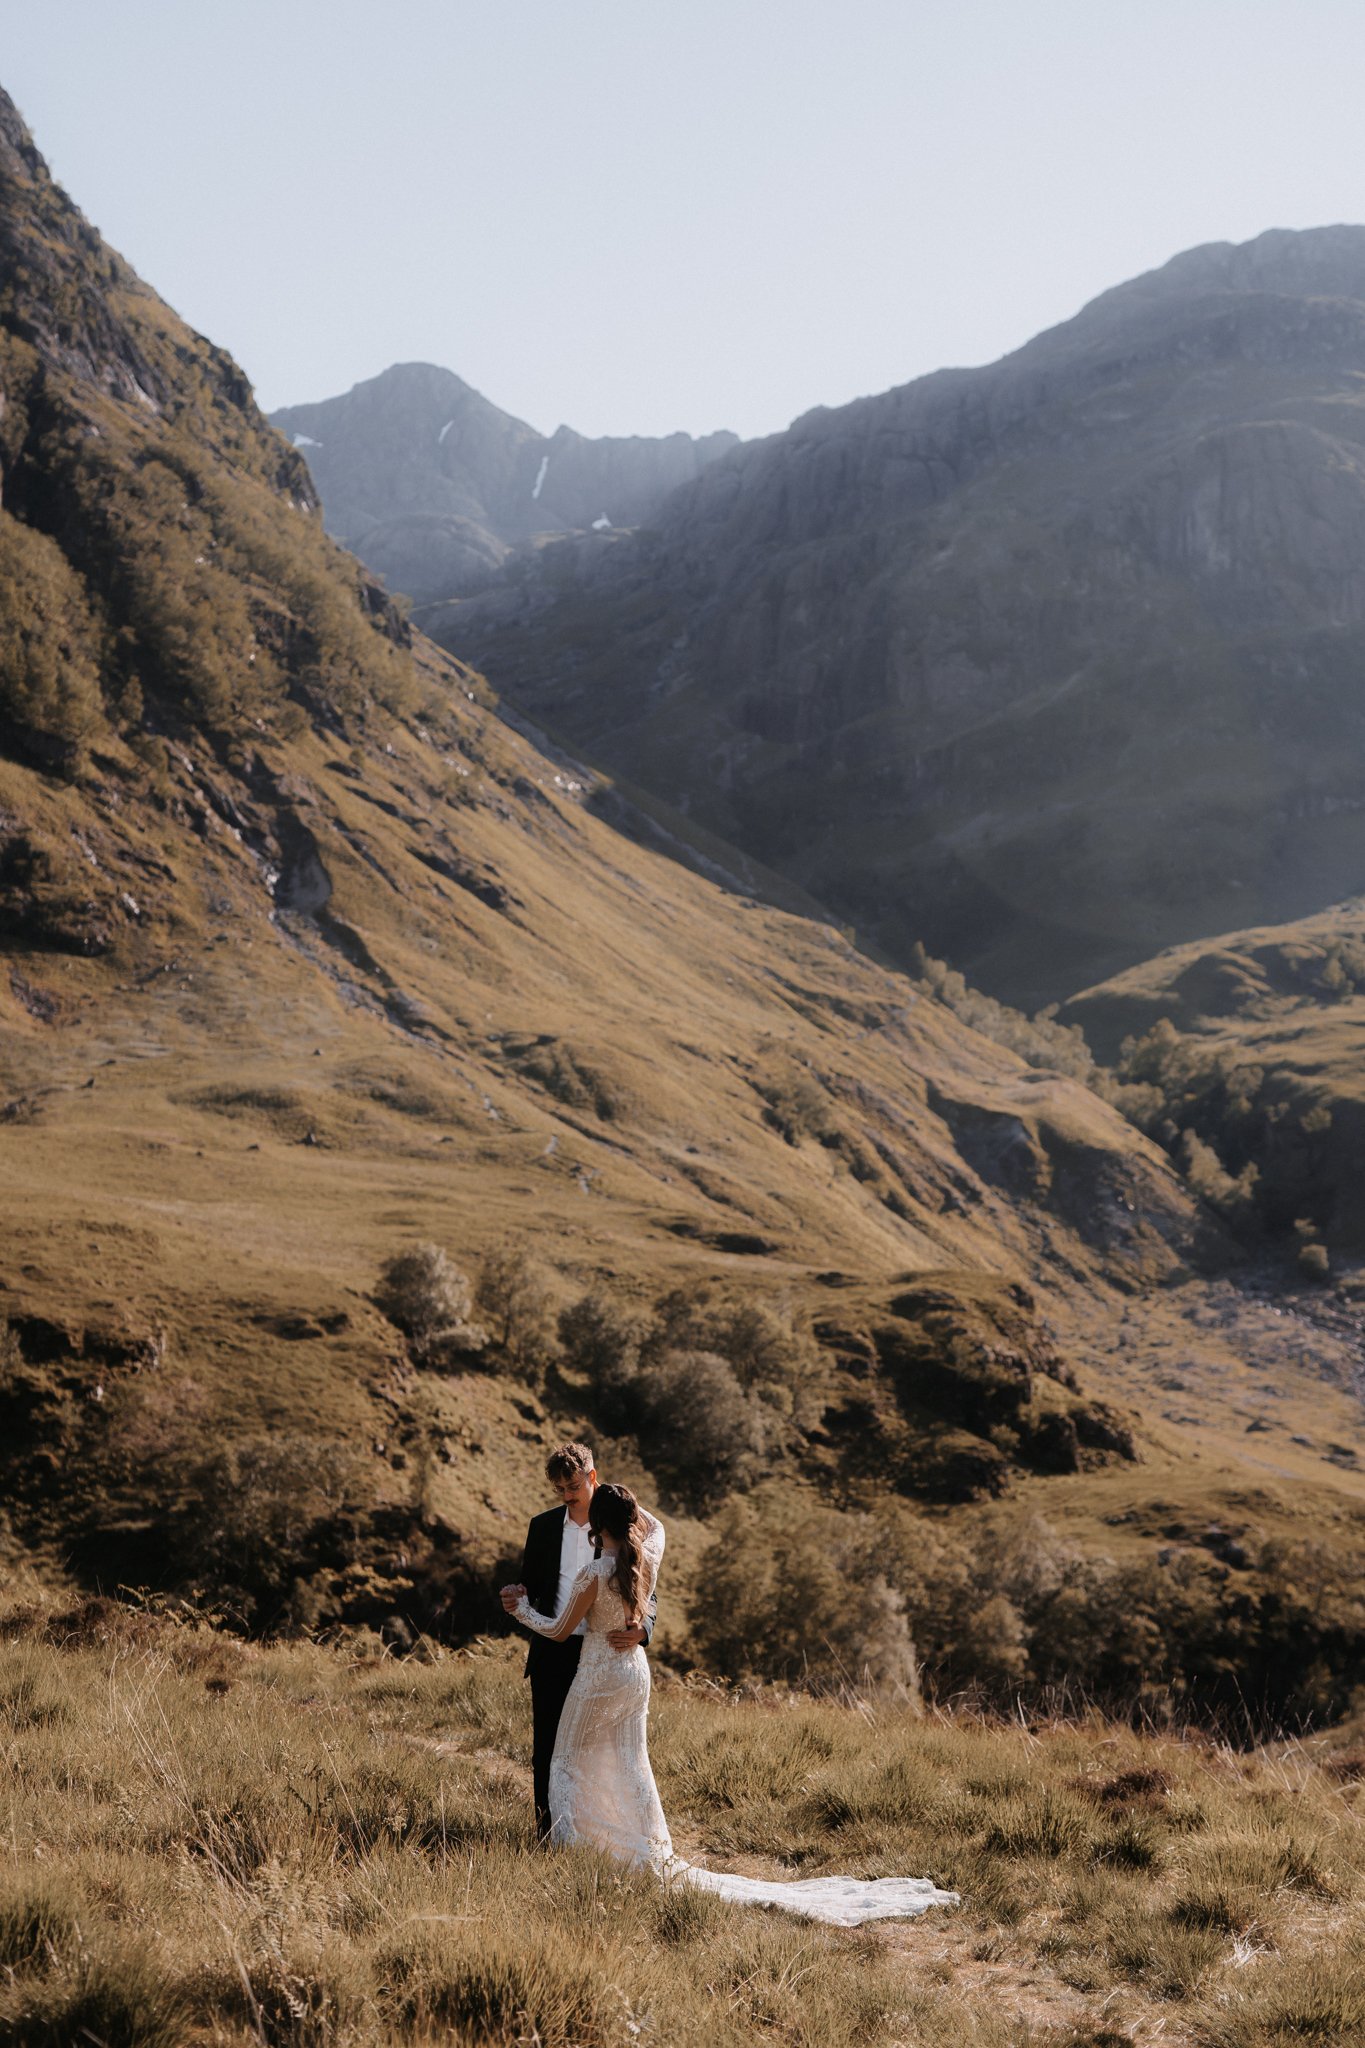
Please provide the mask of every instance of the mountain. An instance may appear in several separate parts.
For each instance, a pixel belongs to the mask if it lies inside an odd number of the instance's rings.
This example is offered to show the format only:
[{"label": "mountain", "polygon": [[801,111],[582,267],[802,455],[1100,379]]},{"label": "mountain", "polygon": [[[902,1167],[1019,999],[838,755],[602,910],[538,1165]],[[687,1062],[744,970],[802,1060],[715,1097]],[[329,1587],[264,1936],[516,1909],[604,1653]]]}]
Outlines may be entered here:
[{"label": "mountain", "polygon": [[1358,680],[1365,653],[1365,229],[1343,226],[1197,249],[1116,290],[991,368],[939,372],[881,396],[805,416],[784,433],[730,452],[657,510],[651,530],[604,547],[569,541],[516,565],[504,588],[426,616],[445,645],[480,664],[512,703],[613,771],[629,776],[789,876],[898,962],[921,940],[990,991],[1027,1008],[1060,999],[1163,948],[1221,930],[1296,918],[1356,892],[1365,876],[1365,737]]},{"label": "mountain", "polygon": [[548,437],[493,405],[451,371],[418,363],[393,366],[340,397],[278,410],[271,420],[305,456],[323,499],[328,530],[386,580],[389,587],[420,602],[480,589],[517,546],[540,534],[636,525],[649,517],[667,493],[739,443],[731,433],[589,439],[562,425]]},{"label": "mountain", "polygon": [[[713,1515],[734,1492],[806,1509],[860,1534],[872,1503],[905,1512],[904,1543],[952,1577],[955,1515],[1048,1511],[1047,1568],[1103,1642],[1134,1596],[1165,1615],[1094,1682],[1188,1688],[1257,1636],[1256,1696],[1271,1713],[1331,1705],[1358,1638],[1328,1599],[1306,1619],[1290,1584],[1303,1543],[1335,1529],[1345,1559],[1363,1511],[1350,1316],[1308,1289],[1285,1305],[1240,1284],[1229,1234],[1148,1139],[1080,1083],[1020,1059],[855,950],[839,932],[728,892],[610,829],[595,775],[504,726],[480,678],[415,634],[364,570],[325,537],[302,460],[258,413],[239,369],[181,322],[99,239],[51,179],[11,104],[0,99],[0,1127],[0,1551],[90,1587],[151,1586],[251,1626],[433,1628],[464,1638],[488,1626],[488,1574],[511,1560],[554,1438],[580,1431],[670,1515],[671,1606],[660,1641],[687,1655],[687,1593]],[[999,1597],[978,1629],[983,1671],[1026,1668],[1028,1629],[991,1665]]]}]

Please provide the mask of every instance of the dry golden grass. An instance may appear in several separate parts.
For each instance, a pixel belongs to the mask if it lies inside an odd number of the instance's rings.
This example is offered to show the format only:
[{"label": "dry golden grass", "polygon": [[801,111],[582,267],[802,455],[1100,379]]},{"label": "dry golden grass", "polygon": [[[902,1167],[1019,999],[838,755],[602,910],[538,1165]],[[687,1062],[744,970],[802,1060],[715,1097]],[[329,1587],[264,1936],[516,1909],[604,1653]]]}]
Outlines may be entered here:
[{"label": "dry golden grass", "polygon": [[1144,1738],[1100,1722],[1033,1727],[667,1686],[653,1711],[653,1755],[680,1852],[753,1873],[925,1873],[963,1893],[959,1911],[847,1932],[724,1905],[579,1853],[544,1855],[531,1848],[526,1790],[527,1700],[510,1645],[403,1667],[303,1646],[261,1652],[196,1629],[144,1626],[107,1642],[57,1646],[20,1633],[0,1650],[4,1871],[0,1881],[0,2040],[17,2044],[369,2043],[436,2040],[590,2048],[751,2043],[1079,2048],[1132,2041],[1223,2048],[1349,2042],[1365,2025],[1359,1898],[1365,1860],[1355,1766],[1299,1744],[1242,1756],[1202,1741]]}]

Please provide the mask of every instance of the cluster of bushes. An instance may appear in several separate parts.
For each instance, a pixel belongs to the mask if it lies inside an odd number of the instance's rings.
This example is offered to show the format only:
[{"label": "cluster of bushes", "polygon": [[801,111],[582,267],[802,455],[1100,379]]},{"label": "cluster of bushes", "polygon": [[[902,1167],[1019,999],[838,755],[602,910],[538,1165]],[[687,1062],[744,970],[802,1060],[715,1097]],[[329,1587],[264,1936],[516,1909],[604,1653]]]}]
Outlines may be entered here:
[{"label": "cluster of bushes", "polygon": [[325,1628],[342,1622],[381,1627],[397,1617],[428,1633],[441,1633],[487,1603],[456,1530],[429,1509],[420,1459],[398,1486],[369,1450],[323,1430],[229,1430],[194,1377],[145,1361],[139,1370],[110,1370],[95,1359],[27,1357],[12,1327],[0,1321],[0,1532],[60,1553],[83,1582],[112,1593],[134,1587],[184,1598],[236,1629],[268,1634]]},{"label": "cluster of bushes", "polygon": [[[1344,1522],[1326,1543],[1271,1540],[1253,1530],[1175,1530],[1161,1553],[1145,1548],[1118,1558],[1086,1552],[1027,1510],[994,1500],[939,1515],[867,1484],[839,1508],[771,1472],[772,1443],[806,1419],[813,1346],[772,1310],[675,1292],[635,1318],[589,1294],[561,1313],[562,1371],[576,1370],[594,1402],[642,1435],[642,1457],[690,1511],[714,1510],[690,1598],[691,1648],[702,1663],[733,1679],[776,1679],[830,1690],[871,1687],[905,1698],[922,1685],[939,1700],[966,1693],[991,1706],[1079,1707],[1089,1702],[1152,1720],[1221,1718],[1239,1732],[1332,1719],[1346,1710],[1365,1657],[1365,1524]],[[17,1534],[59,1544],[78,1572],[109,1590],[136,1584],[189,1596],[252,1633],[321,1629],[340,1622],[442,1633],[480,1625],[488,1599],[454,1532],[421,1501],[384,1493],[385,1467],[330,1437],[283,1432],[226,1438],[195,1382],[159,1370],[117,1375],[97,1402],[58,1368],[26,1361],[13,1338],[0,1333],[0,1474]]]},{"label": "cluster of bushes", "polygon": [[487,1354],[532,1386],[541,1386],[558,1353],[552,1291],[545,1271],[522,1241],[507,1239],[493,1248],[482,1261],[473,1284],[440,1247],[427,1243],[396,1255],[383,1266],[373,1299],[379,1310],[407,1336],[413,1362],[432,1370],[463,1366]]},{"label": "cluster of bushes", "polygon": [[636,1436],[646,1463],[668,1489],[704,1504],[748,1485],[819,1423],[823,1409],[821,1355],[815,1340],[781,1307],[721,1296],[704,1284],[665,1292],[645,1311],[624,1304],[594,1289],[557,1311],[551,1279],[523,1243],[509,1239],[485,1256],[472,1283],[436,1245],[421,1245],[388,1261],[374,1294],[375,1305],[406,1334],[413,1362],[433,1371],[480,1363],[504,1369],[542,1392],[554,1377],[560,1391],[584,1402],[597,1428],[611,1436]]},{"label": "cluster of bushes", "polygon": [[[1028,1018],[967,985],[962,975],[916,946],[910,968],[921,989],[977,1030],[1009,1048],[1031,1065],[1055,1069],[1085,1083],[1164,1147],[1190,1186],[1243,1238],[1290,1238],[1301,1271],[1311,1278],[1327,1278],[1331,1263],[1324,1244],[1334,1199],[1328,1149],[1332,1118],[1326,1105],[1304,1101],[1273,1071],[1239,1057],[1235,1050],[1181,1034],[1168,1019],[1125,1041],[1113,1069],[1097,1068],[1080,1027],[1059,1025],[1051,1009]],[[1343,999],[1365,987],[1365,944],[1344,938],[1294,965],[1305,990],[1322,1000]],[[782,1106],[786,1123],[815,1132],[828,1107],[806,1098]]]},{"label": "cluster of bushes", "polygon": [[688,1615],[696,1648],[705,1665],[735,1680],[758,1678],[801,1684],[817,1690],[870,1689],[917,1696],[917,1664],[905,1598],[888,1577],[880,1527],[871,1515],[833,1511],[790,1489],[769,1483],[743,1499],[731,1501],[716,1518],[694,1587]]},{"label": "cluster of bushes", "polygon": [[796,1445],[821,1416],[820,1353],[814,1339],[778,1307],[717,1296],[704,1284],[667,1292],[642,1314],[595,1290],[562,1311],[557,1325],[565,1366],[582,1377],[594,1421],[611,1435],[635,1434],[648,1466],[677,1494],[704,1505],[752,1483],[767,1463]]},{"label": "cluster of bushes", "polygon": [[0,717],[45,765],[59,765],[102,720],[102,703],[99,682],[99,637],[81,586],[55,542],[25,527],[8,513],[0,510]]},{"label": "cluster of bushes", "polygon": [[1123,1042],[1111,1097],[1118,1108],[1174,1157],[1194,1189],[1242,1234],[1295,1234],[1304,1271],[1325,1273],[1328,1257],[1318,1238],[1330,1221],[1332,1190],[1328,1151],[1333,1119],[1325,1104],[1307,1102],[1273,1071],[1239,1058],[1235,1051],[1184,1037],[1164,1018],[1143,1035]]},{"label": "cluster of bushes", "polygon": [[909,972],[922,991],[949,1009],[973,1029],[1011,1050],[1031,1066],[1055,1070],[1090,1085],[1096,1077],[1095,1063],[1082,1029],[1057,1023],[1054,1005],[1039,1011],[1031,1018],[974,988],[943,960],[930,956],[919,941],[911,950]]},{"label": "cluster of bushes", "polygon": [[1231,1547],[1215,1538],[1124,1561],[1085,1553],[1037,1516],[999,1505],[957,1513],[949,1523],[891,1498],[862,1515],[838,1513],[771,1483],[724,1508],[700,1564],[690,1622],[700,1658],[731,1677],[908,1683],[911,1641],[925,1688],[940,1699],[967,1693],[1000,1708],[1017,1701],[1075,1707],[1091,1702],[1142,1718],[1220,1718],[1238,1731],[1329,1719],[1346,1711],[1365,1653],[1365,1531],[1334,1550],[1250,1539]]}]

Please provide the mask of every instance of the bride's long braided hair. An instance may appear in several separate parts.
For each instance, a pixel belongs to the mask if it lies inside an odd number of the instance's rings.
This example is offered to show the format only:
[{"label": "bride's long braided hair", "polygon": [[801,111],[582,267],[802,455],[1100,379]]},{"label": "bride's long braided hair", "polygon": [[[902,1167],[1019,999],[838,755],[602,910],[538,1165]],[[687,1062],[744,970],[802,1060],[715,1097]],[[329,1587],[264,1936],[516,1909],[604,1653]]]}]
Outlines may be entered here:
[{"label": "bride's long braided hair", "polygon": [[642,1528],[641,1515],[636,1496],[625,1486],[608,1483],[598,1485],[592,1495],[589,1511],[589,1532],[596,1539],[605,1533],[618,1543],[615,1568],[609,1581],[621,1594],[629,1626],[638,1623],[644,1607],[640,1594],[640,1571]]}]

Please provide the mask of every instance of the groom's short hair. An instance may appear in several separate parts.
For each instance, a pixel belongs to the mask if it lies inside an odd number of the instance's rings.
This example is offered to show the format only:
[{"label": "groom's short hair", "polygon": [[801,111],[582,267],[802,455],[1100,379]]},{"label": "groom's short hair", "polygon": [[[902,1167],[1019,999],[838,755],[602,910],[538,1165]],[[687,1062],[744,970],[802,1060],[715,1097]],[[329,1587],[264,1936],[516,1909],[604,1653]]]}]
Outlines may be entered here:
[{"label": "groom's short hair", "polygon": [[552,1481],[566,1479],[576,1473],[589,1474],[596,1468],[592,1450],[580,1442],[568,1442],[557,1447],[549,1456],[546,1466],[547,1477]]}]

